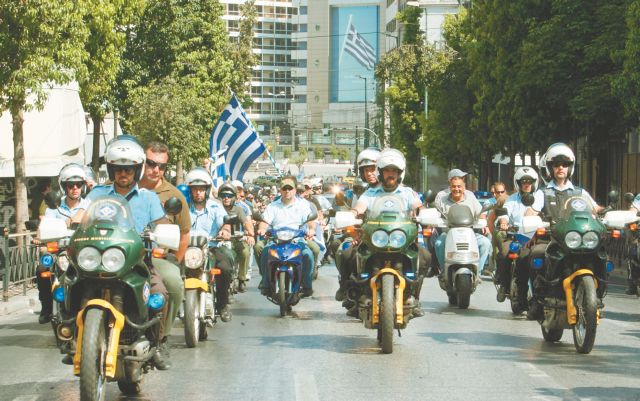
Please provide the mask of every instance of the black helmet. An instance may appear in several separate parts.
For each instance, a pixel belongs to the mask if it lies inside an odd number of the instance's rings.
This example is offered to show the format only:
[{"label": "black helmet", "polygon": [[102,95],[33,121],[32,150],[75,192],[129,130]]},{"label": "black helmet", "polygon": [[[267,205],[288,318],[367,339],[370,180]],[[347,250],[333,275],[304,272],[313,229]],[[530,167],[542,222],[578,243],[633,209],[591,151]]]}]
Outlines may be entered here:
[{"label": "black helmet", "polygon": [[237,197],[237,191],[234,185],[228,182],[226,182],[218,188],[218,197],[221,198],[224,193],[229,193],[233,195],[233,197]]}]

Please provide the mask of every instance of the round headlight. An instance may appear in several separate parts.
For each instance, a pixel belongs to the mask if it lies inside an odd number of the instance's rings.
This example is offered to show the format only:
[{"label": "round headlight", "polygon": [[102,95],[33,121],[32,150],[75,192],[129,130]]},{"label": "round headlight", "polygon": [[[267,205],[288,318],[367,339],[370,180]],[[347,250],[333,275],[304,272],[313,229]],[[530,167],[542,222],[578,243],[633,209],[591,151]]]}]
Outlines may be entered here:
[{"label": "round headlight", "polygon": [[294,232],[289,230],[283,230],[277,232],[277,239],[281,241],[288,241],[292,240],[294,236]]},{"label": "round headlight", "polygon": [[371,239],[372,244],[376,247],[381,248],[386,247],[388,243],[389,239],[389,235],[385,231],[381,230],[377,230],[372,234]]},{"label": "round headlight", "polygon": [[598,246],[599,242],[599,238],[597,234],[594,232],[587,232],[587,233],[583,235],[582,240],[583,245],[587,248],[590,249],[594,249]]},{"label": "round headlight", "polygon": [[89,271],[93,271],[97,269],[101,262],[101,254],[97,249],[93,247],[87,246],[80,251],[78,255],[78,265],[84,270]]},{"label": "round headlight", "polygon": [[102,263],[106,271],[114,272],[117,271],[123,267],[125,262],[125,255],[120,249],[116,248],[109,248],[103,253],[102,258]]},{"label": "round headlight", "polygon": [[203,252],[200,248],[194,247],[189,247],[185,253],[184,263],[187,268],[194,269],[198,268],[202,265],[204,258]]},{"label": "round headlight", "polygon": [[392,247],[396,248],[400,248],[404,246],[406,244],[407,240],[406,234],[403,231],[399,230],[393,230],[389,236],[389,245]]},{"label": "round headlight", "polygon": [[66,254],[62,254],[58,256],[57,263],[58,269],[63,272],[66,272],[69,266],[69,260]]},{"label": "round headlight", "polygon": [[574,249],[579,248],[582,243],[582,238],[581,236],[578,232],[572,231],[568,233],[567,233],[565,237],[565,243],[569,248]]}]

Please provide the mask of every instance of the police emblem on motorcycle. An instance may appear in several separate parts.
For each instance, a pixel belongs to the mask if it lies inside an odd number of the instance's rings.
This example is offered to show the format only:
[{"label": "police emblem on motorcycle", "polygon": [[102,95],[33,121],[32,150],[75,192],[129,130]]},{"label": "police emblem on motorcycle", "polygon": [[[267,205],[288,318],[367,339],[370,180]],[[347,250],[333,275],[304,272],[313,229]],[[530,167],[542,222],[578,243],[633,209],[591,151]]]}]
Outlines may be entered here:
[{"label": "police emblem on motorcycle", "polygon": [[149,283],[145,283],[143,287],[143,293],[142,291],[143,299],[145,304],[147,303],[150,297],[150,287]]},{"label": "police emblem on motorcycle", "polygon": [[98,219],[106,220],[110,220],[117,214],[117,210],[116,207],[110,204],[104,204],[98,209],[96,214]]},{"label": "police emblem on motorcycle", "polygon": [[386,200],[383,204],[384,207],[388,209],[390,209],[394,207],[396,203],[391,200]]},{"label": "police emblem on motorcycle", "polygon": [[576,199],[571,202],[571,208],[576,211],[582,211],[586,210],[587,206],[585,202],[581,199]]}]

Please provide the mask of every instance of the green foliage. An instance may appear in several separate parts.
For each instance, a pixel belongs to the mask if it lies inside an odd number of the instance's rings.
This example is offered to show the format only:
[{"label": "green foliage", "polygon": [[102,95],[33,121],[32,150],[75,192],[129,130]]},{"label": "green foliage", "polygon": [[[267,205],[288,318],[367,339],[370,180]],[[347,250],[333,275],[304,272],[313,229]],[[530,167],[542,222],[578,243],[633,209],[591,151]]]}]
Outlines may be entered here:
[{"label": "green foliage", "polygon": [[283,151],[283,156],[285,159],[289,159],[291,156],[291,149],[287,147],[285,147]]},{"label": "green foliage", "polygon": [[324,157],[324,151],[322,147],[319,146],[314,148],[314,157],[317,159],[323,159]]},{"label": "green foliage", "polygon": [[614,83],[614,88],[617,95],[623,102],[626,117],[634,122],[640,120],[640,0],[631,0],[629,5],[625,17],[627,32],[624,51],[623,74],[618,77]]}]

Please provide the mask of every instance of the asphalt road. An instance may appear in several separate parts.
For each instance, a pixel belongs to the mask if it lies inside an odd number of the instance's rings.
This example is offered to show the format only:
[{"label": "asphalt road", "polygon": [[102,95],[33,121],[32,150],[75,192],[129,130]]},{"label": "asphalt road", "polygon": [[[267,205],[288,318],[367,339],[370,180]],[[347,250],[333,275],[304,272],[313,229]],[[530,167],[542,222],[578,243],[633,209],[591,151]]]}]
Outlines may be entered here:
[{"label": "asphalt road", "polygon": [[[277,307],[258,294],[255,278],[248,293],[239,295],[233,307],[234,319],[210,329],[208,340],[194,349],[185,349],[181,325],[177,323],[171,336],[173,368],[167,372],[153,371],[145,377],[143,394],[136,400],[292,400],[299,401],[344,400],[640,400],[640,299],[624,295],[621,285],[612,285],[605,302],[606,306],[592,354],[582,355],[575,353],[570,330],[565,332],[561,343],[544,343],[538,324],[511,314],[508,303],[498,304],[495,299],[495,288],[486,280],[472,296],[470,309],[462,310],[448,306],[445,294],[434,279],[426,281],[421,298],[425,316],[411,321],[400,337],[396,337],[393,355],[380,354],[375,331],[365,329],[359,321],[348,317],[333,296],[338,283],[334,266],[323,266],[315,285],[315,295],[295,306],[292,316],[280,318]],[[49,326],[37,324],[37,316],[26,311],[0,318],[0,400],[78,400],[78,379],[73,376],[70,366],[62,365]],[[107,400],[123,400],[115,383],[108,384]]]}]

